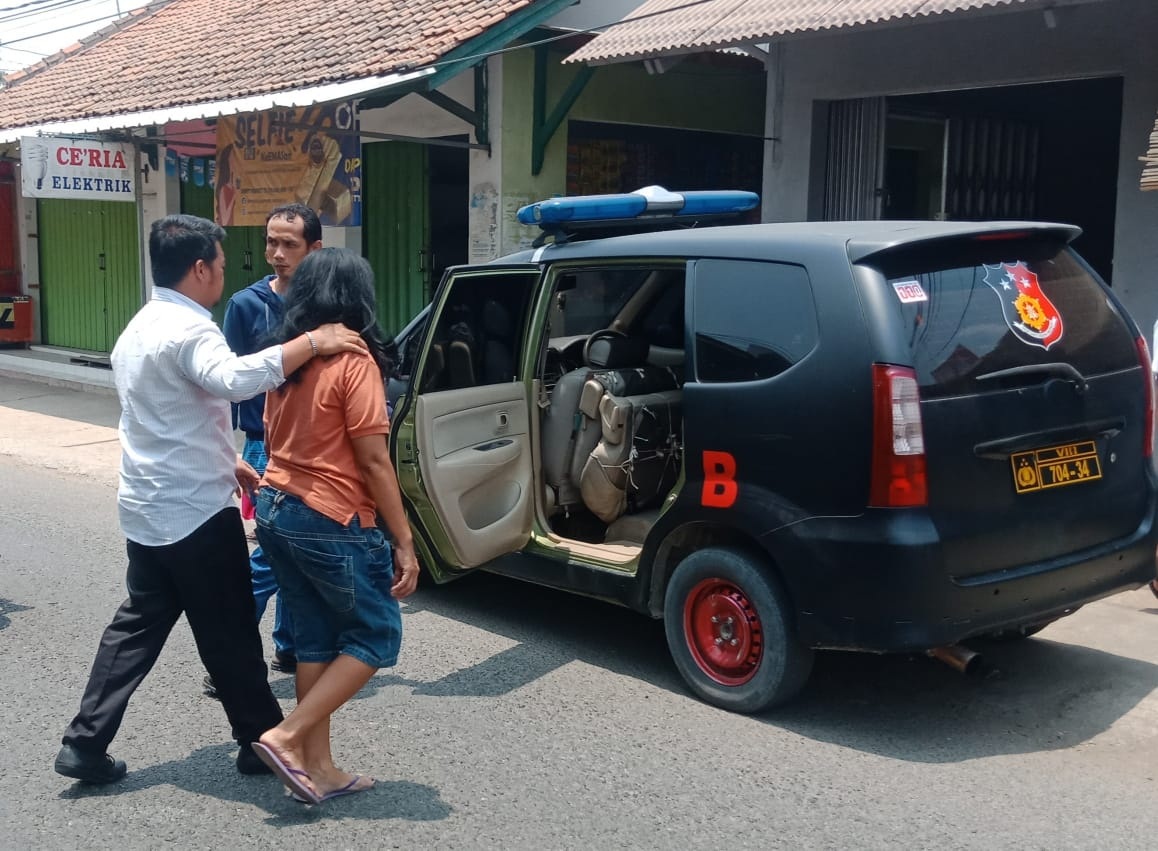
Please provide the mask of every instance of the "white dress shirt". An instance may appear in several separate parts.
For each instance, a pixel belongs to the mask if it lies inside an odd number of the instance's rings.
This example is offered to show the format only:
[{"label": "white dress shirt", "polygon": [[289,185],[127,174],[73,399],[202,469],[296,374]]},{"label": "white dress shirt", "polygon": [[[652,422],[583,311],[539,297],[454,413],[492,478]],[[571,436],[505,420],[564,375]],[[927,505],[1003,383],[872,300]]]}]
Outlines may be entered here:
[{"label": "white dress shirt", "polygon": [[127,539],[146,546],[168,545],[183,539],[231,503],[237,483],[235,473],[237,456],[233,441],[229,402],[238,402],[280,386],[284,382],[281,345],[243,357],[234,355],[208,310],[172,289],[155,287],[153,297],[131,320],[115,344],[111,357],[114,379],[122,410],[119,427],[122,456],[118,495],[120,525]]}]

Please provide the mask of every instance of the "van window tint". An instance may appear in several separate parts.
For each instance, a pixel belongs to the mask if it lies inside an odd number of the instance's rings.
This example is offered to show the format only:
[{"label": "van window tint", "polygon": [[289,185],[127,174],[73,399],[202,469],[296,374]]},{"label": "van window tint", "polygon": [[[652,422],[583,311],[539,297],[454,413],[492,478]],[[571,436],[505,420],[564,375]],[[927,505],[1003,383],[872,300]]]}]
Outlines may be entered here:
[{"label": "van window tint", "polygon": [[550,322],[552,338],[588,334],[608,327],[650,274],[650,269],[604,267],[600,268],[571,271],[559,276]]},{"label": "van window tint", "polygon": [[532,293],[538,281],[538,270],[507,270],[488,272],[469,271],[452,275],[443,285],[448,291],[442,305],[432,316],[437,318],[427,349],[420,389],[422,393],[510,382],[517,379],[518,361]]},{"label": "van window tint", "polygon": [[702,260],[695,263],[694,315],[696,379],[707,382],[730,382],[760,380],[780,374],[805,357],[816,345],[818,336],[816,312],[810,281],[804,268],[795,265],[750,261],[720,260]]},{"label": "van window tint", "polygon": [[949,268],[894,267],[886,271],[889,287],[888,300],[902,315],[923,398],[971,393],[1018,384],[1018,378],[976,380],[980,376],[1019,366],[1066,362],[1088,377],[1137,366],[1137,355],[1129,327],[1098,281],[1069,248],[1033,246],[1007,248],[1004,261],[991,257],[960,262]]}]

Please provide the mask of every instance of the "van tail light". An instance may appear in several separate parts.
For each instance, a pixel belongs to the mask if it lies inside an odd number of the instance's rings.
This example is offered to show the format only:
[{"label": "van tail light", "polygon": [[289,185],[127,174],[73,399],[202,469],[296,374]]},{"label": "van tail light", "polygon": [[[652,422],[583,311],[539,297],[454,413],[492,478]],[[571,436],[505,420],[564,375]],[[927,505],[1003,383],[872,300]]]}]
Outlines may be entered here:
[{"label": "van tail light", "polygon": [[1139,362],[1144,376],[1145,398],[1145,411],[1143,427],[1143,447],[1144,457],[1149,458],[1153,456],[1154,440],[1154,381],[1152,361],[1144,338],[1140,336],[1135,339]]},{"label": "van tail light", "polygon": [[869,504],[875,507],[913,507],[927,505],[926,462],[918,387],[915,371],[910,368],[880,364],[873,364],[873,414],[872,465]]}]

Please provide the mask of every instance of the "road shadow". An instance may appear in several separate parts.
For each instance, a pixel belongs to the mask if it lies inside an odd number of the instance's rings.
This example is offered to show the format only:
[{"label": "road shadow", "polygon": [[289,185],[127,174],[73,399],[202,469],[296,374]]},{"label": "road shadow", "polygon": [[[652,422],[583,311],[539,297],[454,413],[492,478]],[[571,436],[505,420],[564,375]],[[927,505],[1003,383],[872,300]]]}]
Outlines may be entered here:
[{"label": "road shadow", "polygon": [[1158,665],[1090,648],[1053,641],[1046,635],[1010,644],[970,642],[971,648],[980,650],[997,674],[989,678],[970,678],[924,656],[873,656],[849,653],[818,653],[812,679],[798,700],[762,717],[763,722],[806,737],[900,760],[924,763],[947,763],[985,757],[1065,749],[1092,739],[1109,729],[1158,687]]},{"label": "road shadow", "polygon": [[4,630],[11,624],[11,620],[8,615],[31,610],[33,607],[21,605],[6,599],[0,598],[0,630]]},{"label": "road shadow", "polygon": [[434,696],[496,697],[509,693],[575,660],[583,661],[625,675],[635,677],[674,692],[684,693],[682,682],[669,657],[662,623],[615,605],[503,577],[479,573],[443,586],[425,584],[406,603],[406,614],[427,611],[509,638],[517,644],[472,666],[460,669],[437,681],[415,684],[416,693]]},{"label": "road shadow", "polygon": [[90,392],[40,383],[0,377],[0,406],[14,410],[40,414],[108,428],[117,428],[120,412],[118,399],[112,393]]},{"label": "road shadow", "polygon": [[[1067,748],[1103,733],[1158,687],[1158,665],[1048,639],[1048,630],[1037,638],[1007,643],[976,642],[971,645],[984,653],[992,677],[969,678],[922,654],[884,656],[830,651],[817,653],[813,674],[801,695],[792,703],[756,717],[759,722],[810,738],[900,760],[928,763],[957,762],[975,758]],[[499,697],[576,660],[682,695],[690,695],[670,660],[662,624],[617,606],[492,575],[476,575],[446,586],[423,587],[407,606],[412,611],[426,610],[517,641],[517,645],[431,683],[416,683],[386,673],[377,676],[384,684],[409,686],[417,695]]]},{"label": "road shadow", "polygon": [[100,797],[115,797],[141,792],[157,786],[169,786],[219,800],[256,805],[268,811],[263,823],[275,827],[285,827],[335,819],[433,821],[446,819],[453,811],[451,806],[442,800],[438,790],[428,785],[396,780],[378,781],[373,789],[327,802],[318,806],[305,805],[288,798],[280,782],[272,776],[242,776],[234,770],[233,761],[236,745],[222,743],[203,747],[193,751],[187,758],[134,769],[120,782],[104,786],[76,783],[60,792],[59,797],[65,800]]}]

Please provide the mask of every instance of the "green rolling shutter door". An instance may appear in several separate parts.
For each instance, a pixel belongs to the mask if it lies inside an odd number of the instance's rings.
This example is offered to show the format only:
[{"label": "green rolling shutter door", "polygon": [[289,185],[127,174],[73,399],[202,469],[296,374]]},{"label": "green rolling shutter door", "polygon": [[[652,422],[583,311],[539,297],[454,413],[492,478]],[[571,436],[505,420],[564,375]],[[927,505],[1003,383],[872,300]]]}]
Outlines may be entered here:
[{"label": "green rolling shutter door", "polygon": [[375,272],[379,321],[387,336],[394,336],[428,301],[431,294],[429,275],[429,231],[428,148],[422,144],[403,142],[380,142],[363,145],[363,253]]},{"label": "green rolling shutter door", "polygon": [[[226,260],[225,285],[222,299],[212,312],[219,325],[223,320],[226,304],[232,295],[260,278],[273,273],[264,260],[265,226],[238,226],[226,228],[227,236],[223,244]],[[213,188],[207,182],[200,187],[192,180],[181,182],[181,212],[214,220]]]},{"label": "green rolling shutter door", "polygon": [[38,202],[43,341],[47,344],[96,352],[109,352],[119,334],[141,305],[141,285],[137,231],[137,212],[134,204],[121,202],[42,199]]},{"label": "green rolling shutter door", "polygon": [[220,324],[223,320],[226,304],[231,296],[259,279],[271,274],[272,270],[265,261],[264,254],[265,230],[264,226],[232,226],[226,228],[227,237],[223,244],[226,259],[225,284],[222,299],[212,312],[216,321]]}]

